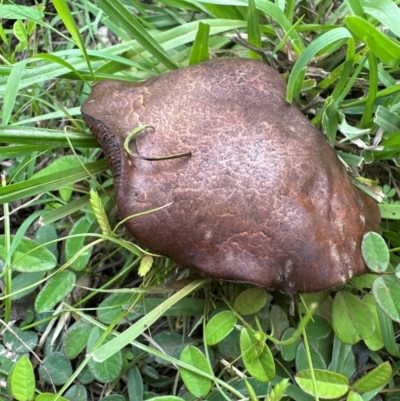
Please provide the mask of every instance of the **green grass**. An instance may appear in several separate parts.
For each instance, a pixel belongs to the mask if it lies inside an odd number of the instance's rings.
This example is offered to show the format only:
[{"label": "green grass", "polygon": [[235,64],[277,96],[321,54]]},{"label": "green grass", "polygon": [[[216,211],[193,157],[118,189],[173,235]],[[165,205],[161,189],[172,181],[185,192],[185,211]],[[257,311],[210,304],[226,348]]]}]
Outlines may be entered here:
[{"label": "green grass", "polygon": [[[16,6],[11,0],[0,3],[0,56],[0,164],[3,172],[0,199],[2,207],[0,246],[0,267],[1,277],[0,400],[162,400],[166,401],[288,399],[303,401],[322,398],[336,398],[367,401],[382,393],[387,401],[400,396],[398,373],[400,355],[397,342],[400,319],[400,288],[399,273],[400,227],[399,180],[400,146],[400,40],[400,11],[395,0],[300,1],[234,0],[167,0],[152,2],[106,0],[88,1],[53,0],[38,7]],[[278,68],[287,82],[287,101],[294,101],[325,135],[352,172],[354,183],[381,203],[382,235],[367,235],[363,244],[364,255],[371,272],[335,290],[291,299],[246,285],[197,278],[188,270],[178,271],[174,262],[144,250],[122,231],[116,210],[111,175],[98,145],[81,120],[80,109],[94,81],[105,79],[142,80],[216,56],[260,58]]]}]

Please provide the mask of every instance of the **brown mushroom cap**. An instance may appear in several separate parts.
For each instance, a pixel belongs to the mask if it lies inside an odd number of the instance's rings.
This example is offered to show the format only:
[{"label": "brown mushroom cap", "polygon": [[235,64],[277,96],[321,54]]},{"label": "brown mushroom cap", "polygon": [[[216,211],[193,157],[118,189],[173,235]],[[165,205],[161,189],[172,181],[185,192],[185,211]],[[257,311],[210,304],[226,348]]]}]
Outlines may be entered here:
[{"label": "brown mushroom cap", "polygon": [[[342,164],[324,137],[295,106],[288,104],[285,99],[285,85],[279,74],[262,62],[244,59],[223,58],[180,69],[142,83],[104,81],[97,83],[82,109],[83,118],[100,143],[112,169],[120,214],[124,217],[171,203],[162,210],[128,220],[126,227],[141,244],[172,258],[181,265],[194,267],[205,275],[220,279],[252,283],[291,294],[298,292],[317,292],[343,283],[354,275],[359,275],[367,271],[360,251],[362,236],[369,231],[379,231],[380,217],[376,203],[353,186]],[[191,151],[191,156],[161,161],[144,160],[127,154],[123,145],[130,132],[145,123],[153,127],[139,132],[130,145],[131,150],[147,157],[155,157]]]}]

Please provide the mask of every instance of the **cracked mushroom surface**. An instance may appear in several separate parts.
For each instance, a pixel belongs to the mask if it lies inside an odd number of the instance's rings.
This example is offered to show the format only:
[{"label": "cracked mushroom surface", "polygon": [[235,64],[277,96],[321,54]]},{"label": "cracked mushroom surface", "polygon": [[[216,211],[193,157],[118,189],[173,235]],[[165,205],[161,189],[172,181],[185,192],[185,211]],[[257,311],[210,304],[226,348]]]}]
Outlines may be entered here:
[{"label": "cracked mushroom surface", "polygon": [[[353,186],[344,167],[325,138],[298,109],[285,101],[286,86],[278,73],[260,61],[235,58],[220,58],[166,73],[146,82],[102,81],[97,83],[81,109],[84,120],[101,145],[112,170],[119,210],[122,218],[171,203],[161,210],[128,220],[125,227],[143,245],[161,254],[169,256],[182,266],[193,267],[203,274],[214,278],[256,284],[288,294],[299,292],[318,292],[338,285],[367,270],[360,251],[363,235],[369,231],[380,231],[380,215],[376,202]],[[130,142],[130,150],[143,158],[128,155],[123,143],[132,131],[147,124]],[[144,158],[154,158],[178,153],[191,153],[175,159],[152,161]]]}]

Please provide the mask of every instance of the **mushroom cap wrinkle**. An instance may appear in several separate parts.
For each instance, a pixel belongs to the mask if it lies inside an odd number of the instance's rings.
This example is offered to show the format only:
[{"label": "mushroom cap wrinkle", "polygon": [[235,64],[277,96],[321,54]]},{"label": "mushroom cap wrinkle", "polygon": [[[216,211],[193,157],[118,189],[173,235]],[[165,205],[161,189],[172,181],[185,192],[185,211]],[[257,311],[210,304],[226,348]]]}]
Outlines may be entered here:
[{"label": "mushroom cap wrinkle", "polygon": [[[122,218],[171,203],[168,207],[126,221],[126,228],[141,244],[161,254],[171,257],[180,265],[193,267],[205,275],[224,280],[252,283],[289,294],[321,291],[343,283],[353,276],[367,272],[360,250],[363,236],[368,231],[380,231],[380,213],[375,201],[353,186],[344,167],[325,138],[298,109],[285,101],[286,86],[278,73],[260,61],[234,58],[220,58],[164,74],[144,82],[102,81],[97,83],[81,109],[84,120],[101,145],[112,170],[119,210]],[[143,158],[126,153],[124,142],[132,131],[147,124],[129,143],[130,150]],[[179,153],[190,153],[179,158],[163,160],[145,160]]]}]

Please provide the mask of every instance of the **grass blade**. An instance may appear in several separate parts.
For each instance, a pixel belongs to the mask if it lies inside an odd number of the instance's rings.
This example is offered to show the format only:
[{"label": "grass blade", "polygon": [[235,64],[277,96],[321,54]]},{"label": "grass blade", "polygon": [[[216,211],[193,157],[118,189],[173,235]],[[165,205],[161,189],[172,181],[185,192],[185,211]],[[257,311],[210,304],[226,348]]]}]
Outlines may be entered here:
[{"label": "grass blade", "polygon": [[326,48],[330,45],[334,44],[339,41],[345,39],[352,38],[351,33],[346,29],[341,27],[325,33],[318,38],[310,44],[307,48],[300,56],[293,67],[289,79],[287,89],[287,93],[286,98],[288,102],[292,102],[293,97],[297,97],[299,93],[295,93],[295,86],[299,77],[303,70],[315,55],[322,50]]},{"label": "grass blade", "polygon": [[179,64],[172,60],[170,56],[166,52],[152,36],[141,26],[136,17],[131,14],[121,3],[111,0],[99,0],[98,4],[100,7],[110,18],[121,26],[129,33],[146,49],[157,59],[167,67],[171,69],[175,69],[179,68]]},{"label": "grass blade", "polygon": [[62,171],[55,173],[49,174],[45,176],[10,185],[6,187],[0,188],[0,204],[11,202],[33,196],[42,193],[59,189],[67,185],[86,179],[91,175],[99,173],[108,169],[107,161],[101,159],[100,161],[92,162],[85,165],[85,168],[79,167],[71,168],[68,172]]},{"label": "grass blade", "polygon": [[392,67],[396,66],[399,62],[400,58],[400,43],[384,34],[377,29],[369,22],[358,16],[349,16],[344,20],[347,26],[355,38],[363,42],[369,47],[376,57],[380,58],[384,63]]},{"label": "grass blade", "polygon": [[135,339],[161,316],[161,315],[178,301],[206,284],[211,279],[197,279],[169,298],[164,302],[133,325],[128,329],[121,333],[115,338],[92,353],[92,356],[95,361],[100,362],[104,361],[112,355],[120,350]]},{"label": "grass blade", "polygon": [[62,20],[72,37],[75,43],[79,48],[83,55],[86,61],[91,75],[93,76],[92,68],[86,51],[86,47],[82,39],[78,28],[65,0],[52,0],[53,4]]},{"label": "grass blade", "polygon": [[189,65],[193,65],[198,63],[209,59],[209,47],[208,49],[209,41],[210,25],[199,22],[198,32],[197,32],[195,41],[194,41],[190,55],[189,61]]},{"label": "grass blade", "polygon": [[95,138],[90,135],[76,132],[68,132],[68,134],[62,131],[25,126],[12,126],[7,127],[0,127],[0,141],[4,143],[17,144],[23,144],[35,146],[36,145],[40,145],[40,147],[55,147],[59,148],[66,147],[70,147],[70,143],[75,147],[92,148],[99,147],[99,145]]},{"label": "grass blade", "polygon": [[[258,12],[256,8],[254,0],[249,0],[249,4],[247,18],[248,40],[249,44],[261,49],[262,45],[261,38],[261,33],[259,25]],[[250,58],[255,59],[261,59],[262,57],[261,55],[249,49]]]},{"label": "grass blade", "polygon": [[18,63],[14,64],[8,79],[6,88],[4,96],[4,100],[2,114],[2,125],[6,126],[9,122],[14,106],[16,97],[19,89],[19,85],[24,68],[25,68],[26,62],[23,61]]}]

